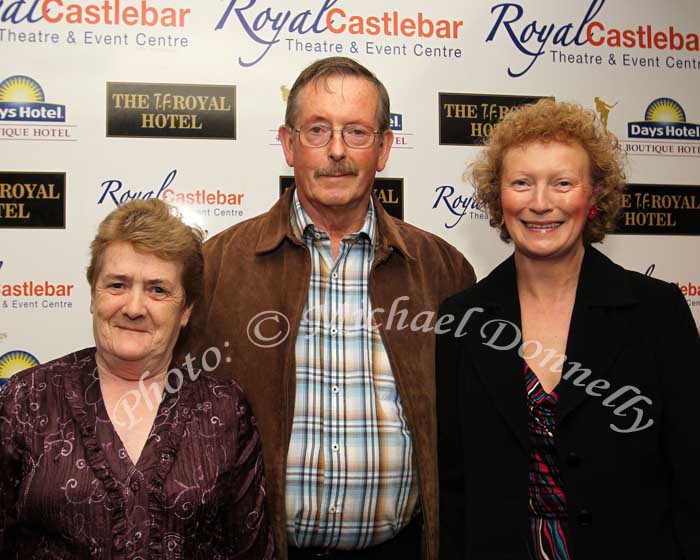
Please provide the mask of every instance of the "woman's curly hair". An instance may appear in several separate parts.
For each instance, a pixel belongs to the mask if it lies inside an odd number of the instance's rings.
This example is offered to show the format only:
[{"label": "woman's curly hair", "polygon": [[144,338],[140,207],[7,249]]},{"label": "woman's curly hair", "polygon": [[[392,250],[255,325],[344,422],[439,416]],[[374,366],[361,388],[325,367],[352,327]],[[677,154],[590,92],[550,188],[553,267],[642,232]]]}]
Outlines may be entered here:
[{"label": "woman's curly hair", "polygon": [[464,176],[474,184],[476,201],[489,212],[490,225],[499,229],[501,238],[505,241],[510,240],[510,236],[504,224],[501,203],[501,179],[503,160],[508,149],[534,142],[553,142],[578,143],[587,153],[590,159],[592,184],[594,188],[594,204],[599,213],[594,219],[587,221],[583,234],[584,243],[601,242],[606,233],[614,230],[617,216],[622,204],[622,195],[626,185],[622,151],[616,136],[605,129],[597,119],[594,112],[572,102],[558,102],[548,97],[533,104],[525,105],[512,110],[501,122],[494,127],[477,159]]}]

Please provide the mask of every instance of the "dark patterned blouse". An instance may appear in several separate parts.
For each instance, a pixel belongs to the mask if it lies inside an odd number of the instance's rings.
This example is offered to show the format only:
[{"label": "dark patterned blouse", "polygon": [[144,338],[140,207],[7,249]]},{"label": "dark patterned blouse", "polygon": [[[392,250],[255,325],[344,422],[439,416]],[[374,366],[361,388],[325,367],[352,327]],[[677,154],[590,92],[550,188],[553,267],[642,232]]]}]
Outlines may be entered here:
[{"label": "dark patterned blouse", "polygon": [[123,559],[270,559],[275,553],[266,510],[261,446],[254,418],[238,385],[201,375],[193,382],[186,378],[179,392],[165,392],[152,429],[136,465],[132,463],[109,418],[103,402],[92,347],[15,375],[3,388],[0,397],[0,558]]},{"label": "dark patterned blouse", "polygon": [[555,391],[549,394],[545,392],[536,376],[529,367],[525,366],[525,376],[529,417],[530,450],[529,493],[530,542],[532,555],[535,560],[569,560],[570,556],[567,543],[568,517],[566,499],[563,489],[555,444],[556,415],[558,398]]}]

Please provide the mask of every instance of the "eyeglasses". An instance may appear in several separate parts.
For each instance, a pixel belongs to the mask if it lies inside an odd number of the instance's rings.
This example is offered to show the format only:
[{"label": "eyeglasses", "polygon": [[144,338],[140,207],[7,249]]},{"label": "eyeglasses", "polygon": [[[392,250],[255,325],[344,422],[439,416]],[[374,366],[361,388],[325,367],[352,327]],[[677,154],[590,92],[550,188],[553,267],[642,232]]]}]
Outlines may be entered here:
[{"label": "eyeglasses", "polygon": [[298,129],[293,130],[299,134],[300,141],[303,146],[313,148],[318,148],[326,146],[330,141],[334,131],[340,131],[344,144],[351,148],[362,149],[369,148],[374,144],[375,138],[381,132],[362,125],[347,125],[340,129],[334,129],[329,126],[321,124],[314,124]]}]

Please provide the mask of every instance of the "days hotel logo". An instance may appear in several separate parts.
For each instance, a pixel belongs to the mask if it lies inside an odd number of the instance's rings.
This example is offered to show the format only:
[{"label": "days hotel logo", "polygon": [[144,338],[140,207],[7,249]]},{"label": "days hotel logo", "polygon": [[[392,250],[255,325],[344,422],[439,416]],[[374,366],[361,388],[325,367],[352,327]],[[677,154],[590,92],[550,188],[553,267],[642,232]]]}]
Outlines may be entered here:
[{"label": "days hotel logo", "polygon": [[71,125],[65,124],[66,118],[66,109],[65,105],[47,102],[43,88],[37,81],[27,75],[14,75],[4,79],[0,83],[0,140],[65,140],[71,141],[70,134]]},{"label": "days hotel logo", "polygon": [[680,104],[671,98],[659,98],[652,101],[647,107],[643,121],[628,122],[628,138],[634,138],[674,140],[700,140],[700,125],[686,122],[686,114]]},{"label": "days hotel logo", "polygon": [[34,356],[28,352],[21,350],[14,350],[9,352],[5,353],[0,356],[0,387],[2,387],[14,374],[29,368],[36,366],[40,364],[39,360]]},{"label": "days hotel logo", "polygon": [[676,100],[666,97],[662,97],[652,100],[648,105],[644,114],[644,120],[627,122],[627,139],[621,141],[621,146],[628,155],[639,156],[674,157],[700,157],[700,124],[686,122],[686,114],[682,106]]},{"label": "days hotel logo", "polygon": [[8,121],[50,123],[65,122],[66,118],[65,105],[46,103],[44,92],[39,83],[27,76],[15,75],[0,82],[0,121]]}]

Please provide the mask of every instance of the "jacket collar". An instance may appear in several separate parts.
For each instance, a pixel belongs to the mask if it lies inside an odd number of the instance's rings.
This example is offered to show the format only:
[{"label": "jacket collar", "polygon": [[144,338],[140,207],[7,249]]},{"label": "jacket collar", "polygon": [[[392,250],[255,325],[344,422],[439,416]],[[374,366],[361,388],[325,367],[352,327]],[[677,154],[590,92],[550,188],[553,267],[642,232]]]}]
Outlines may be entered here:
[{"label": "jacket collar", "polygon": [[[576,298],[577,305],[586,305],[596,307],[622,307],[639,303],[639,297],[631,285],[625,270],[595,248],[587,244],[585,251],[577,287]],[[519,319],[519,303],[517,297],[517,284],[514,255],[511,256],[495,268],[474,290],[473,299],[486,307],[490,307],[504,311],[518,310],[517,315]]]},{"label": "jacket collar", "polygon": [[[294,188],[289,188],[262,218],[261,232],[256,245],[256,255],[262,255],[276,250],[286,238],[296,245],[302,245],[301,241],[295,236],[290,220],[290,211],[293,200]],[[377,223],[377,247],[380,252],[389,254],[394,248],[408,260],[415,260],[406,245],[394,220],[390,217],[377,198],[373,194],[374,207]]]},{"label": "jacket collar", "polygon": [[[631,330],[626,314],[615,311],[636,304],[640,298],[632,289],[626,271],[597,250],[588,246],[583,260],[567,342],[565,372],[573,362],[591,370],[591,379],[598,378],[608,379],[614,384],[615,373],[613,365]],[[528,449],[527,412],[522,373],[523,361],[514,348],[507,350],[491,350],[484,345],[484,334],[481,330],[481,338],[473,336],[469,351],[481,379],[493,397],[495,404],[524,448]],[[483,324],[490,320],[511,322],[502,339],[508,341],[515,331],[522,328],[514,257],[511,256],[498,266],[483,280],[471,290],[465,303],[465,307],[484,307]],[[588,398],[584,388],[562,380],[559,389],[558,423],[560,422]]]}]

